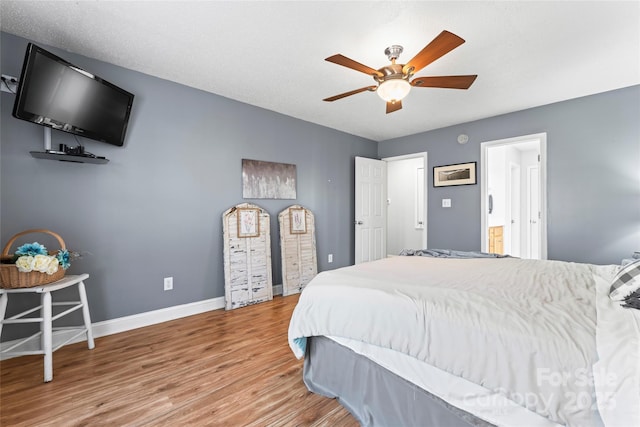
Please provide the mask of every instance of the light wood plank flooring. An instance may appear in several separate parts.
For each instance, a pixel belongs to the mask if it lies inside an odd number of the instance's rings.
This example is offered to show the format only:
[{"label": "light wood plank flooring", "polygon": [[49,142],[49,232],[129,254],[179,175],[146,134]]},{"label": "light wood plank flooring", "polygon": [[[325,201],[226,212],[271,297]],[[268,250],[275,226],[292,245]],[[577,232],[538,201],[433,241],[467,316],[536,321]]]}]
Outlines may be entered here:
[{"label": "light wood plank flooring", "polygon": [[227,312],[219,310],[109,336],[97,338],[95,350],[87,350],[86,341],[66,346],[53,353],[54,380],[43,384],[43,356],[24,356],[0,362],[0,426],[188,426],[357,426],[355,419],[333,399],[325,398],[308,392],[302,381],[302,361],[298,361],[288,347],[287,336],[288,322],[299,296],[277,297],[272,301]]}]

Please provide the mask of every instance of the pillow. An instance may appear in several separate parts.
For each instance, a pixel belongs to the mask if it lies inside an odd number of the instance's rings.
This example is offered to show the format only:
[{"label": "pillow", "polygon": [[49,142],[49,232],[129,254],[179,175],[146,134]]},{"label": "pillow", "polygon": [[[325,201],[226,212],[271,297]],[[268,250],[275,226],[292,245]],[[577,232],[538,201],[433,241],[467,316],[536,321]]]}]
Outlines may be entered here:
[{"label": "pillow", "polygon": [[610,297],[612,300],[619,301],[624,300],[626,297],[640,289],[640,259],[632,262],[622,267],[614,278],[610,290]]}]

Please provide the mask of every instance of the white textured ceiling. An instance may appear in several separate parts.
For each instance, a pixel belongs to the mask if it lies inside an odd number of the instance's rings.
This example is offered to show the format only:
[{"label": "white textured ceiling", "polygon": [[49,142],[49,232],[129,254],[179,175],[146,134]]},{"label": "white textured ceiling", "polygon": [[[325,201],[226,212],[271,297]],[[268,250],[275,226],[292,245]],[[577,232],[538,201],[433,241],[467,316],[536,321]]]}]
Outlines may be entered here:
[{"label": "white textured ceiling", "polygon": [[[380,2],[168,1],[1,1],[0,6],[0,29],[41,43],[183,84],[376,141],[384,140],[632,85],[640,84],[640,1],[470,2]],[[444,29],[464,38],[467,42],[419,72],[417,76],[475,74],[479,76],[469,90],[413,88],[400,111],[386,115],[384,102],[374,93],[364,92],[329,104],[321,99],[375,83],[369,76],[323,60],[337,52],[376,69],[388,64],[383,50],[392,43],[405,46],[399,64],[409,60]]]}]

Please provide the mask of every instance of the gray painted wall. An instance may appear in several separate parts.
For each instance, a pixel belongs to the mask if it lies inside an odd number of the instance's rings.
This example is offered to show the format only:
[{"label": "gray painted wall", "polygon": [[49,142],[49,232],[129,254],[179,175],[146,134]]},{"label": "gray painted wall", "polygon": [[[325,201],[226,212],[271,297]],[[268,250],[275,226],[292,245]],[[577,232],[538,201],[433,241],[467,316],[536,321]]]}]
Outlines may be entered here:
[{"label": "gray painted wall", "polygon": [[[380,158],[427,151],[429,164],[428,213],[428,245],[432,248],[451,248],[463,250],[479,250],[481,243],[480,208],[480,185],[433,188],[432,166],[478,161],[478,178],[480,179],[480,146],[482,142],[538,133],[547,132],[548,244],[548,258],[553,259],[601,264],[618,263],[640,247],[640,85],[626,88],[467,123],[378,143],[378,154]],[[470,141],[465,145],[458,144],[456,138],[461,133],[469,135]],[[452,208],[441,208],[442,198],[452,198]]]},{"label": "gray painted wall", "polygon": [[[241,158],[297,164],[297,200],[251,200],[271,213],[272,263],[274,284],[282,284],[277,213],[295,202],[315,212],[319,271],[353,264],[353,216],[354,156],[377,157],[377,144],[371,141],[95,60],[43,46],[71,62],[135,94],[132,117],[123,149],[83,138],[87,151],[110,158],[107,165],[79,164],[33,159],[28,151],[43,149],[43,127],[11,117],[14,95],[1,92],[0,184],[1,238],[3,245],[14,233],[31,228],[48,228],[62,235],[70,249],[89,253],[71,266],[68,274],[88,272],[91,276],[87,283],[92,320],[96,322],[181,304],[224,296],[224,285],[221,214],[231,206],[243,202],[241,186]],[[28,40],[1,32],[1,70],[3,74],[19,76]],[[34,302],[28,296],[10,297],[9,312],[14,313]],[[53,148],[60,143],[76,146],[72,135],[53,130]],[[3,328],[3,342],[25,333],[18,326]],[[174,291],[162,291],[165,276],[174,276]],[[327,264],[327,253],[334,253],[334,263]]]}]

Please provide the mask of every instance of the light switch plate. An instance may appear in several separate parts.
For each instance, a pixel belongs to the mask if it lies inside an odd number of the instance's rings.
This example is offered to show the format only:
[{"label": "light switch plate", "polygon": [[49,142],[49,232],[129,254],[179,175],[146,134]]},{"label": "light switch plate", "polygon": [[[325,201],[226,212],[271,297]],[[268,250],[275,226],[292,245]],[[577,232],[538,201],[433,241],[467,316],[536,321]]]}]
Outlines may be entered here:
[{"label": "light switch plate", "polygon": [[451,199],[442,199],[442,207],[449,208],[447,207],[451,207]]}]

